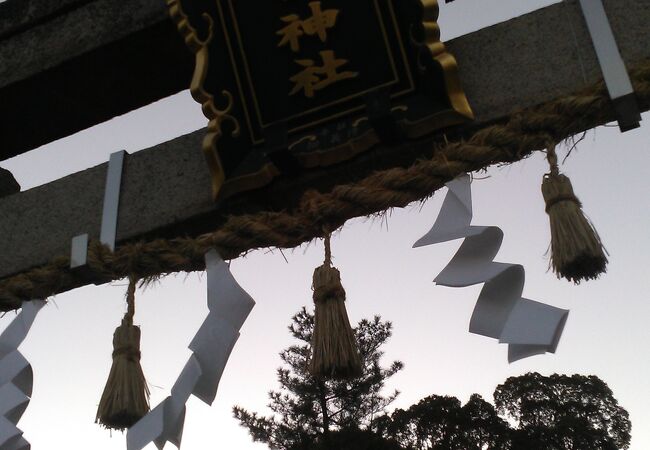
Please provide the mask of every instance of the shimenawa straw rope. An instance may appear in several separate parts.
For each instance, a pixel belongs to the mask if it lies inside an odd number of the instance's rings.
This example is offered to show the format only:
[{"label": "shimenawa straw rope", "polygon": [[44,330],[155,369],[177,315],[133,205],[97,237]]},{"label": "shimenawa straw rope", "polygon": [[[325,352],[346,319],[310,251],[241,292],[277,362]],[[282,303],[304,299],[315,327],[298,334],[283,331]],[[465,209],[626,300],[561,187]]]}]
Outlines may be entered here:
[{"label": "shimenawa straw rope", "polygon": [[[333,231],[351,218],[373,214],[394,207],[402,207],[427,197],[461,174],[483,169],[491,165],[510,163],[523,159],[535,151],[544,151],[550,142],[559,142],[577,133],[611,121],[611,101],[602,81],[582,92],[515,113],[506,121],[488,126],[475,132],[469,139],[434,144],[433,155],[430,159],[421,160],[406,168],[399,167],[375,173],[356,183],[336,186],[330,193],[306,192],[297,207],[291,211],[267,212],[229,217],[223,225],[213,232],[193,238],[160,239],[121,244],[113,253],[98,242],[91,242],[88,254],[90,269],[101,279],[119,279],[134,273],[141,279],[175,272],[204,270],[203,254],[214,247],[226,259],[233,259],[253,249],[270,247],[292,248],[323,235],[323,226]],[[34,298],[45,298],[84,285],[88,282],[71,272],[68,257],[62,256],[43,266],[0,280],[0,310],[6,311],[19,308],[22,301]],[[639,103],[646,109],[650,103],[650,60],[630,72]]]}]

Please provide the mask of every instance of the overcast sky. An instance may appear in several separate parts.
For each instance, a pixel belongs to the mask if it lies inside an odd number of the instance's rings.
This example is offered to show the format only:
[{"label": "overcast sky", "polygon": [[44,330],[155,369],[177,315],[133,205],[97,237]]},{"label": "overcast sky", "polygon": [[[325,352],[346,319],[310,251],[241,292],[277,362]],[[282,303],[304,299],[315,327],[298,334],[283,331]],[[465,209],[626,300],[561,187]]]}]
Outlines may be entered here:
[{"label": "overcast sky", "polygon": [[[487,179],[474,181],[474,224],[500,226],[506,234],[497,261],[524,264],[526,271],[525,297],[572,310],[557,354],[534,357],[508,365],[505,346],[466,331],[481,286],[459,289],[437,287],[431,282],[453,255],[461,241],[413,250],[410,245],[431,227],[445,194],[443,190],[425,204],[395,210],[384,220],[351,220],[333,240],[334,263],[339,267],[348,296],[347,306],[352,322],[378,314],[394,323],[394,336],[386,347],[385,364],[399,358],[406,366],[386,387],[403,391],[393,406],[406,407],[430,394],[455,395],[464,402],[476,391],[491,402],[493,389],[508,377],[536,370],[542,373],[595,374],[607,382],[632,419],[632,450],[650,449],[650,364],[648,354],[650,339],[650,281],[647,258],[650,253],[648,198],[650,191],[648,142],[650,117],[646,114],[643,128],[621,135],[615,126],[593,129],[563,166],[611,255],[608,273],[599,280],[577,286],[558,280],[547,271],[548,221],[540,191],[541,180],[548,167],[540,154],[507,167],[490,169]],[[124,312],[125,282],[118,281],[104,287],[89,286],[55,297],[42,311],[21,350],[32,363],[35,379],[33,399],[19,425],[34,449],[110,450],[125,449],[123,434],[107,432],[93,423],[97,405],[111,364],[112,334]],[[292,342],[286,329],[292,315],[304,305],[311,306],[310,276],[323,257],[320,241],[282,254],[276,251],[258,251],[232,262],[232,273],[257,302],[225,371],[215,404],[210,408],[194,398],[189,401],[183,444],[185,450],[212,448],[250,450],[266,448],[254,443],[230,415],[234,404],[266,414],[267,390],[277,387],[275,371],[280,364],[278,353]],[[106,161],[110,153],[123,148],[133,152],[205,126],[199,107],[185,92],[0,164],[14,173],[24,190]],[[164,399],[190,353],[186,347],[206,315],[205,277],[200,274],[170,276],[137,296],[137,322],[142,328],[142,365],[152,390],[152,406]],[[554,2],[509,0],[459,0],[449,5],[441,4],[441,24],[445,38],[451,38]],[[1,320],[4,327],[14,316],[10,314]]]}]

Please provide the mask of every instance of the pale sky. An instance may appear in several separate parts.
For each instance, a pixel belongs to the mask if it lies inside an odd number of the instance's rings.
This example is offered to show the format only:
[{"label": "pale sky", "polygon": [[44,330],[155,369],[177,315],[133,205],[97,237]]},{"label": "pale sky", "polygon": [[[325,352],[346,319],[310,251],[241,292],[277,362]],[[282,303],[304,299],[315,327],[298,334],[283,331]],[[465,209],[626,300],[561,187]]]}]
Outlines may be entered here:
[{"label": "pale sky", "polygon": [[[540,154],[510,166],[488,170],[489,178],[473,182],[474,225],[497,225],[505,231],[504,243],[496,261],[524,264],[527,278],[523,296],[571,310],[557,354],[533,357],[508,365],[505,346],[487,338],[470,334],[466,330],[481,286],[456,289],[435,286],[432,281],[457,250],[460,241],[417,249],[410,246],[432,226],[444,197],[444,189],[425,204],[393,210],[385,220],[356,219],[349,222],[333,239],[333,254],[347,292],[347,307],[352,322],[378,314],[394,323],[394,336],[386,347],[385,364],[399,358],[406,367],[390,381],[386,391],[396,388],[403,392],[393,406],[405,408],[430,394],[454,395],[464,402],[475,392],[491,401],[494,388],[508,377],[529,372],[597,375],[609,384],[620,404],[629,411],[632,423],[632,450],[650,449],[650,363],[647,350],[650,345],[650,273],[648,269],[650,213],[648,209],[650,153],[648,149],[650,115],[645,114],[642,128],[622,135],[614,125],[591,130],[563,167],[611,255],[608,273],[599,280],[575,286],[547,272],[549,228],[539,184],[548,167]],[[96,408],[111,364],[112,334],[124,313],[126,282],[120,280],[106,286],[88,286],[53,298],[40,314],[21,350],[35,369],[33,398],[19,425],[34,450],[125,450],[124,435],[107,431],[94,424]],[[216,402],[211,408],[192,398],[188,404],[183,443],[184,450],[219,448],[231,450],[255,450],[267,447],[252,443],[247,432],[230,415],[234,404],[266,414],[267,392],[277,387],[275,372],[280,363],[278,352],[293,343],[286,329],[292,315],[304,305],[311,307],[311,275],[324,256],[320,241],[283,254],[278,251],[258,251],[232,262],[233,275],[258,303],[245,325],[222,378]],[[124,148],[131,153],[205,126],[199,106],[185,92],[0,164],[13,172],[25,190],[106,161],[110,153]],[[144,292],[138,292],[136,322],[142,329],[142,365],[152,391],[152,407],[164,399],[190,354],[187,346],[207,313],[204,274],[170,276]],[[458,0],[450,5],[440,4],[443,38],[451,38],[554,2],[509,0]],[[8,313],[0,322],[4,328],[14,315]]]}]

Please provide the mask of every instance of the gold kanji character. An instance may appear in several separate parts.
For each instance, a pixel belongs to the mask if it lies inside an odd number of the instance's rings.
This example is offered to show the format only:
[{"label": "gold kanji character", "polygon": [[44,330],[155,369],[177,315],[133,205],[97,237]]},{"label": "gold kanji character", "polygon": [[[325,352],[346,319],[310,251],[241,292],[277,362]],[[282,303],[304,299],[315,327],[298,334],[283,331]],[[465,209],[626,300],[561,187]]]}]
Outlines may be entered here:
[{"label": "gold kanji character", "polygon": [[304,33],[302,23],[298,15],[292,14],[281,18],[282,21],[289,24],[275,34],[284,36],[277,47],[281,47],[289,43],[292,51],[297,52],[299,49],[299,39]]},{"label": "gold kanji character", "polygon": [[337,69],[348,63],[348,60],[342,59],[336,59],[334,52],[330,50],[325,51],[321,51],[320,55],[323,62],[322,66],[317,66],[313,60],[309,59],[296,60],[295,62],[305,68],[301,71],[289,79],[296,84],[290,92],[291,96],[302,90],[307,98],[313,98],[315,92],[324,88],[336,82],[358,76],[357,72],[346,71],[338,73]]},{"label": "gold kanji character", "polygon": [[300,48],[299,41],[301,36],[306,35],[312,36],[317,35],[322,42],[326,42],[327,36],[327,30],[335,26],[339,10],[334,9],[322,10],[320,1],[314,1],[309,3],[312,14],[310,18],[303,20],[296,14],[291,14],[283,17],[280,19],[288,25],[275,33],[283,37],[277,47],[281,47],[289,44],[293,52],[297,52]]},{"label": "gold kanji character", "polygon": [[334,27],[337,17],[339,11],[334,9],[322,11],[320,1],[309,2],[309,5],[312,11],[312,17],[303,21],[303,28],[306,34],[312,36],[317,34],[322,42],[326,42],[327,36],[327,29]]}]

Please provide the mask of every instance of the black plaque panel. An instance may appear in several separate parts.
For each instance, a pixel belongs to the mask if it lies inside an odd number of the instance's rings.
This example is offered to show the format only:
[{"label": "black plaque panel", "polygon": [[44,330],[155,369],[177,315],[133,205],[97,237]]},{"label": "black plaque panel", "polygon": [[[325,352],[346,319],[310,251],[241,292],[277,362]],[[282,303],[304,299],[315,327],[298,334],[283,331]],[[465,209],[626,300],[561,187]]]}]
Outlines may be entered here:
[{"label": "black plaque panel", "polygon": [[383,140],[388,142],[417,137],[471,119],[472,114],[457,79],[455,61],[439,41],[436,0],[398,0],[169,0],[170,11],[187,43],[196,54],[196,70],[191,89],[210,121],[204,147],[213,175],[213,190],[223,195],[264,186],[276,176],[344,162]]}]

